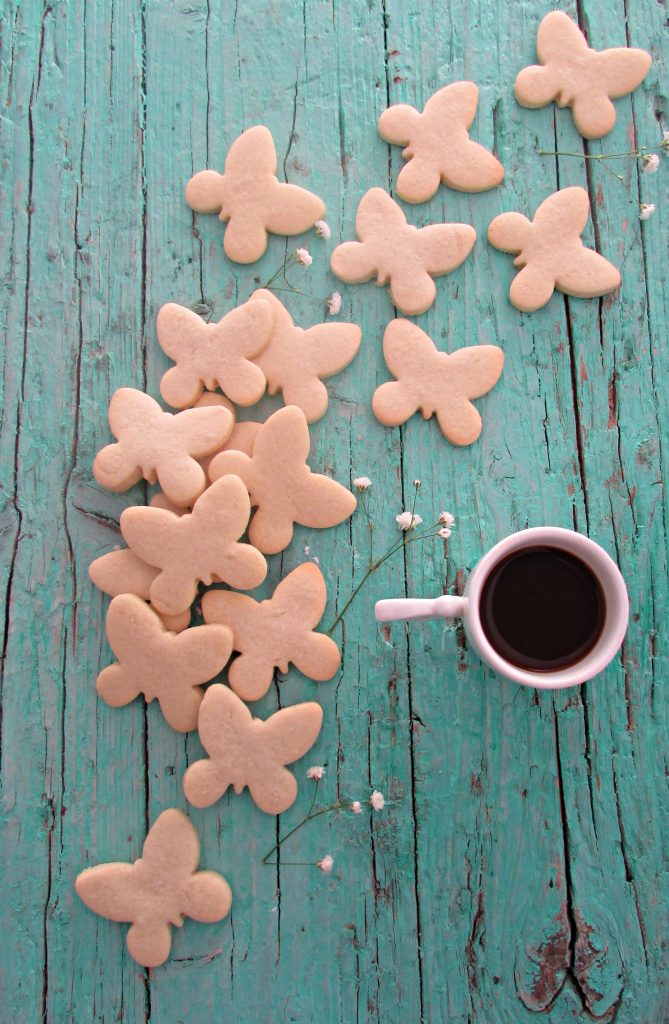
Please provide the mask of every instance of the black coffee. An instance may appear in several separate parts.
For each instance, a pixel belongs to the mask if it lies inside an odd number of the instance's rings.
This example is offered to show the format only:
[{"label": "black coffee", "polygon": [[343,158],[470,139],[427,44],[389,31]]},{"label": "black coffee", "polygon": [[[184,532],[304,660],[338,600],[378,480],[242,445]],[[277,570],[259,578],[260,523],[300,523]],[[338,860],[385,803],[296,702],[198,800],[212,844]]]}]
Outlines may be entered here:
[{"label": "black coffee", "polygon": [[553,671],[566,668],[576,663],[591,651],[602,632],[606,610],[605,599],[600,583],[589,567],[577,557],[561,549],[547,546],[533,546],[513,552],[493,567],[483,586],[480,604],[481,623],[487,639],[500,656],[515,666],[533,671]]}]

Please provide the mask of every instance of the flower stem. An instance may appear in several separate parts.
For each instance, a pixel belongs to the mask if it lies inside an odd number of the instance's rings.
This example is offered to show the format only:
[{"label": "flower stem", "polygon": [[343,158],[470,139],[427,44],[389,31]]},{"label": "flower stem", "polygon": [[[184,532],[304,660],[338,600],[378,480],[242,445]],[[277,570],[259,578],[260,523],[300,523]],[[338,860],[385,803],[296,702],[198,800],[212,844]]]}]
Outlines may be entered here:
[{"label": "flower stem", "polygon": [[369,566],[362,579],[350,596],[326,633],[330,637],[337,626],[371,575],[387,560],[395,553],[413,542],[426,539],[432,536],[437,536],[439,523],[422,533],[409,536],[410,531],[405,531],[401,540],[390,547],[388,551],[376,561]]},{"label": "flower stem", "polygon": [[653,146],[645,146],[639,147],[635,150],[626,151],[604,154],[586,154],[581,152],[561,151],[549,151],[539,150],[537,155],[544,156],[560,156],[573,157],[588,160],[604,161],[617,158],[632,157],[638,158],[642,156],[647,152],[651,152],[663,148],[661,144]]},{"label": "flower stem", "polygon": [[263,864],[269,864],[269,857],[276,852],[283,843],[302,828],[308,822],[324,814],[340,808],[344,806],[339,803],[322,808],[315,812],[311,812],[295,826],[281,838],[278,841],[267,853],[262,859]]}]

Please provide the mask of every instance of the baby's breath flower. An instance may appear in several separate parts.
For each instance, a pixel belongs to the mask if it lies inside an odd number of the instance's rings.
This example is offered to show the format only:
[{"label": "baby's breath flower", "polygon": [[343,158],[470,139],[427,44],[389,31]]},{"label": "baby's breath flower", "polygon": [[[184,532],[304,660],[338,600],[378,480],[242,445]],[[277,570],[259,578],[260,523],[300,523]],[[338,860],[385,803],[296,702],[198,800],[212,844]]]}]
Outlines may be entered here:
[{"label": "baby's breath flower", "polygon": [[324,220],[320,220],[316,222],[315,227],[317,235],[325,239],[329,239],[331,236],[331,230],[328,224]]},{"label": "baby's breath flower", "polygon": [[396,521],[400,530],[407,531],[414,529],[423,522],[422,518],[418,515],[407,511],[405,511],[396,516]]},{"label": "baby's breath flower", "polygon": [[419,489],[421,485],[421,483],[420,479],[414,479],[413,484],[414,488]]},{"label": "baby's breath flower", "polygon": [[385,800],[383,794],[380,792],[375,790],[372,794],[369,801],[370,804],[375,811],[380,811],[384,808],[385,804]]},{"label": "baby's breath flower", "polygon": [[353,482],[354,487],[359,491],[362,492],[368,489],[372,486],[372,482],[370,478],[362,476],[364,477],[355,478]]},{"label": "baby's breath flower", "polygon": [[642,221],[646,221],[652,216],[656,209],[655,204],[651,204],[641,203],[639,216]]},{"label": "baby's breath flower", "polygon": [[360,801],[355,801],[351,803],[350,808],[351,811],[356,814],[362,814],[362,806]]},{"label": "baby's breath flower", "polygon": [[317,566],[320,564],[319,559],[317,556],[313,556],[312,560]]},{"label": "baby's breath flower", "polygon": [[643,171],[647,173],[655,173],[659,167],[660,159],[658,154],[653,153],[644,155],[643,160]]},{"label": "baby's breath flower", "polygon": [[342,295],[336,291],[326,300],[328,311],[331,315],[336,315],[340,312],[342,304]]},{"label": "baby's breath flower", "polygon": [[325,873],[330,873],[332,870],[334,862],[332,855],[327,854],[320,860],[315,864],[319,869]]},{"label": "baby's breath flower", "polygon": [[313,259],[308,249],[304,248],[299,248],[295,250],[295,257],[297,262],[305,266],[309,266],[313,263]]},{"label": "baby's breath flower", "polygon": [[669,130],[664,130],[663,135],[660,145],[664,152],[669,154]]},{"label": "baby's breath flower", "polygon": [[310,547],[309,545],[305,545],[304,548],[304,554],[308,556],[310,553]]},{"label": "baby's breath flower", "polygon": [[306,778],[318,781],[321,780],[325,772],[325,767],[320,765],[309,767],[306,772]]},{"label": "baby's breath flower", "polygon": [[438,522],[446,527],[451,528],[453,525],[455,520],[453,515],[446,511],[442,511],[438,518]]},{"label": "baby's breath flower", "polygon": [[449,538],[452,534],[452,530],[447,528],[443,528],[438,531],[438,536],[444,540]]}]

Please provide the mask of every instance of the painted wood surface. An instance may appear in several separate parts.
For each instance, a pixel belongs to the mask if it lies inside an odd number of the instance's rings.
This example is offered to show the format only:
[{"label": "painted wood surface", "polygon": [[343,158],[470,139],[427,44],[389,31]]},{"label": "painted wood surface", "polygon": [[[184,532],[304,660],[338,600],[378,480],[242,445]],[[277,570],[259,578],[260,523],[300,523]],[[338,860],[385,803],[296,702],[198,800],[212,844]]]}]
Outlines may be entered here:
[{"label": "painted wood surface", "polygon": [[[661,1024],[668,1019],[666,913],[669,825],[666,676],[667,540],[663,465],[667,443],[667,160],[654,177],[623,160],[624,187],[599,163],[538,157],[538,149],[611,152],[658,141],[667,124],[666,6],[653,0],[580,0],[564,5],[598,47],[631,44],[649,49],[655,61],[641,89],[617,103],[618,125],[607,139],[584,146],[567,111],[521,109],[512,98],[515,74],[531,60],[544,4],[429,0],[237,0],[6,0],[1,4],[2,396],[0,447],[3,631],[0,975],[3,1022],[184,1022],[481,1022],[487,1024],[615,1020],[622,1024]],[[112,391],[125,384],[157,392],[166,362],[154,337],[155,312],[168,300],[221,316],[274,270],[294,244],[275,237],[259,265],[234,267],[222,255],[222,227],[214,217],[192,217],[181,196],[192,171],[221,163],[233,137],[255,122],[267,124],[276,139],[280,175],[324,196],[334,239],[310,241],[315,263],[293,279],[322,297],[338,286],[345,297],[342,314],[363,326],[362,353],[331,385],[329,413],[312,428],[312,461],[343,481],[370,475],[377,553],[396,536],[394,517],[421,478],[419,511],[427,522],[444,507],[458,516],[451,540],[415,545],[381,569],[345,619],[342,673],[331,683],[313,684],[292,670],[258,707],[259,713],[306,698],[322,702],[325,728],[314,751],[299,765],[301,796],[280,822],[259,812],[245,794],[191,815],[202,836],[204,866],[223,870],[235,893],[231,918],[217,926],[188,923],[176,932],[169,963],[147,975],[125,953],[125,928],[89,914],[73,893],[73,877],[86,864],[138,857],[147,825],[167,806],[185,807],[180,777],[201,750],[196,737],[171,733],[155,705],[112,710],[95,698],[95,673],[111,659],[103,628],[107,601],[87,580],[90,560],[119,543],[118,514],[146,495],[104,493],[90,475],[94,453],[109,440],[105,409]],[[441,189],[431,203],[408,209],[410,221],[467,220],[480,235],[471,259],[438,285],[436,304],[419,322],[445,351],[479,341],[501,344],[507,360],[501,385],[479,404],[485,424],[481,441],[463,450],[445,444],[435,424],[414,418],[403,430],[384,430],[371,415],[370,395],[385,378],[381,334],[394,313],[385,289],[337,285],[327,267],[332,245],[351,236],[358,199],[373,184],[392,189],[402,159],[376,133],[377,118],[390,100],[422,104],[437,87],[464,77],[481,90],[474,137],[496,150],[507,171],[503,188],[472,197]],[[622,654],[601,677],[579,690],[540,694],[494,678],[469,651],[459,624],[376,628],[372,600],[383,595],[457,593],[480,554],[512,530],[545,522],[584,530],[617,558],[629,585],[632,619]],[[512,261],[485,243],[486,224],[501,210],[532,211],[556,186],[587,185],[594,215],[585,237],[623,270],[621,295],[596,302],[554,298],[539,313],[521,316],[507,301]],[[327,577],[329,622],[366,568],[367,531],[360,512],[350,524],[322,533],[300,529],[288,551],[271,559],[267,591],[311,549]],[[328,763],[319,797],[365,800],[375,786],[388,796],[384,813],[324,816],[285,844],[277,867],[261,866],[261,855],[308,809],[307,763]],[[324,318],[321,304],[290,295],[286,304],[302,326]],[[288,861],[315,861],[329,851],[336,861],[330,877]],[[657,203],[654,218],[639,222],[638,201]]]}]

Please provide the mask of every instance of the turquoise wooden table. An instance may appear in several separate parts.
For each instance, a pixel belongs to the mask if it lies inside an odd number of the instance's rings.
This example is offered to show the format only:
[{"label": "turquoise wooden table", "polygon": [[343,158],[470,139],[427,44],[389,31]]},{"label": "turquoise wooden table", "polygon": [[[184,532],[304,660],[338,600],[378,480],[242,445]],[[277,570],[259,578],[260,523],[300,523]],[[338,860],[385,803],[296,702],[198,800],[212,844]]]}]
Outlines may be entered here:
[{"label": "turquoise wooden table", "polygon": [[[3,634],[0,967],[2,1024],[343,1022],[529,1024],[536,1020],[660,1024],[669,1019],[666,915],[669,825],[666,668],[667,502],[662,473],[668,447],[667,157],[654,176],[628,158],[613,164],[622,183],[601,162],[539,156],[539,149],[595,154],[657,144],[669,123],[665,53],[666,7],[654,0],[581,0],[565,4],[596,46],[637,45],[655,59],[643,86],[617,104],[618,125],[606,139],[584,146],[567,111],[522,109],[513,101],[514,76],[535,57],[535,33],[546,4],[423,0],[238,0],[3,0],[1,50],[3,356],[1,433]],[[76,872],[93,863],[138,857],[148,825],[168,806],[187,808],[180,783],[187,764],[202,755],[197,736],[172,733],[155,705],[111,709],[95,697],[95,675],[111,658],[103,628],[108,600],[88,582],[88,563],[120,542],[119,512],[146,497],[142,488],[114,496],[93,482],[92,457],[109,440],[106,405],[116,387],[131,385],[155,395],[167,362],[154,337],[159,305],[172,300],[218,318],[270,275],[296,243],[274,237],[262,262],[244,268],[225,260],[217,218],[192,215],[182,197],[191,173],[220,163],[241,129],[266,123],[277,142],[280,176],[323,195],[334,238],[309,240],[314,265],[292,272],[295,286],[317,297],[341,289],[344,317],[362,324],[363,344],[355,363],[330,382],[330,410],[312,429],[312,463],[344,481],[369,475],[377,554],[397,536],[396,518],[421,478],[418,511],[428,523],[445,507],[457,516],[451,540],[416,543],[377,572],[343,621],[343,670],[331,683],[315,684],[292,670],[256,708],[261,715],[304,698],[321,701],[325,725],[316,746],[298,765],[299,800],[279,821],[260,812],[245,794],[191,815],[202,837],[202,864],[223,871],[235,894],[230,919],[176,929],[170,960],[149,974],[125,950],[125,927],[91,915],[72,890]],[[402,157],[376,133],[377,117],[390,101],[422,104],[437,87],[462,77],[477,81],[481,94],[473,136],[495,150],[507,170],[503,187],[475,196],[441,189],[431,203],[406,210],[412,223],[465,220],[479,233],[473,256],[437,286],[437,303],[418,321],[444,350],[484,341],[502,345],[507,359],[501,385],[479,403],[485,430],[476,445],[459,450],[444,441],[433,420],[386,430],[371,415],[370,395],[384,379],[381,334],[394,313],[385,288],[338,285],[327,268],[333,244],[352,235],[358,199],[373,184],[393,189]],[[631,625],[621,654],[601,677],[579,689],[543,694],[496,679],[471,653],[458,623],[377,628],[371,609],[378,596],[457,594],[479,555],[508,532],[546,522],[587,532],[618,560],[630,590]],[[593,210],[585,238],[622,269],[621,294],[587,302],[556,296],[536,314],[522,315],[507,303],[512,261],[484,240],[491,217],[510,208],[529,213],[558,186],[586,186]],[[366,570],[367,524],[359,511],[350,523],[329,531],[298,530],[291,548],[271,558],[267,592],[311,550],[327,578],[329,622]],[[317,800],[367,800],[375,787],[388,801],[382,813],[323,815],[282,845],[278,865],[264,866],[261,857],[308,809],[313,791],[303,772],[313,762],[327,765]],[[284,301],[302,326],[324,319],[320,301],[288,294]],[[328,852],[335,859],[331,875],[309,866]],[[639,221],[639,201],[658,206],[650,220]],[[265,398],[263,416],[281,403]]]}]

